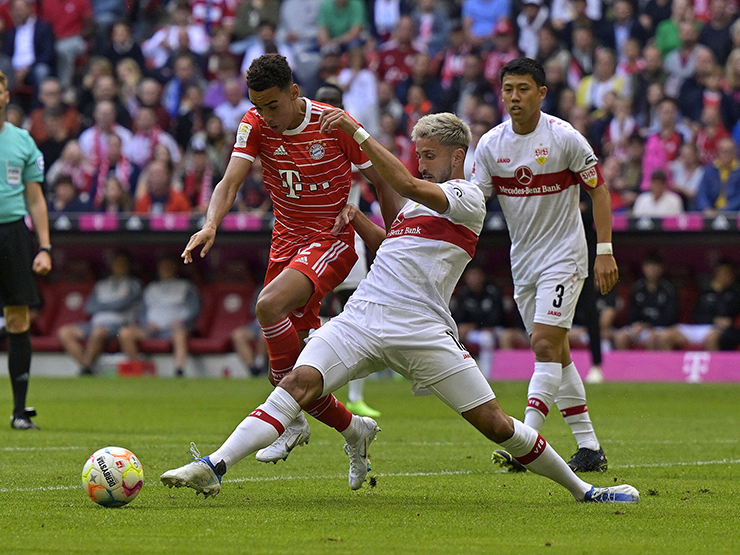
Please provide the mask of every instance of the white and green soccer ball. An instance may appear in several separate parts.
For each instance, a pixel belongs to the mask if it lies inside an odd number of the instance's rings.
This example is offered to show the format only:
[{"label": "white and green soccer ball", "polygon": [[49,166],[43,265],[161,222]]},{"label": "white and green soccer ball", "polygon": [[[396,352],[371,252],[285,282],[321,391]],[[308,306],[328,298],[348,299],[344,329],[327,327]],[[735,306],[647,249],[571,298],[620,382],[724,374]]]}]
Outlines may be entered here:
[{"label": "white and green soccer ball", "polygon": [[129,503],[137,496],[143,485],[144,474],[142,465],[136,456],[130,451],[124,448],[111,446],[97,450],[89,458],[82,469],[82,485],[84,490],[93,501],[105,507],[120,507]]}]

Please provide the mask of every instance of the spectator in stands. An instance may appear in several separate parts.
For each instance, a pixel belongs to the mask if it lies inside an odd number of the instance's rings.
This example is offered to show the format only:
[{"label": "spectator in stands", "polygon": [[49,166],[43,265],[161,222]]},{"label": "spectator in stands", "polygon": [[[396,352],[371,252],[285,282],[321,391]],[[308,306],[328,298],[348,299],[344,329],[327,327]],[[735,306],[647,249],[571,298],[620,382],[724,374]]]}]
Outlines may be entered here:
[{"label": "spectator in stands", "polygon": [[162,103],[168,113],[172,117],[177,117],[180,111],[183,96],[188,86],[195,85],[205,91],[205,84],[196,65],[194,56],[189,52],[180,52],[174,58],[174,76],[166,83],[162,96]]},{"label": "spectator in stands", "polygon": [[[397,85],[396,90],[396,95],[402,103],[407,101],[409,87],[413,84],[421,86],[424,90],[426,95],[434,106],[438,108],[441,104],[445,94],[449,94],[449,90],[445,91],[440,84],[438,79],[433,75],[432,60],[428,54],[424,53],[419,53],[414,58],[411,68],[411,72],[408,78]],[[353,114],[354,118],[354,112],[348,112]],[[453,79],[453,86],[455,82]]]},{"label": "spectator in stands", "polygon": [[[350,50],[348,67],[340,71],[336,81],[339,88],[339,92],[346,110],[374,137],[378,134],[380,125],[378,103],[378,81],[374,73],[367,68],[365,53],[363,47],[355,47]],[[423,60],[415,61],[415,68],[422,75],[418,78],[424,81],[433,81],[439,87],[438,82],[429,75],[429,59],[427,55]],[[427,64],[421,64],[424,60]]]},{"label": "spectator in stands", "polygon": [[698,147],[702,164],[707,164],[712,162],[717,156],[717,148],[719,143],[722,139],[731,137],[729,133],[722,123],[719,107],[713,104],[704,106],[702,111],[701,122],[701,127],[697,133],[695,141]]},{"label": "spectator in stands", "polygon": [[184,195],[188,198],[194,212],[205,213],[213,190],[222,177],[215,169],[207,154],[205,139],[199,136],[192,140],[186,153],[184,170],[182,179]]},{"label": "spectator in stands", "polygon": [[615,156],[608,156],[603,159],[601,166],[601,171],[604,178],[605,182],[609,183],[609,190],[611,201],[611,206],[612,212],[620,212],[629,209],[634,202],[637,195],[636,190],[628,188],[625,180],[621,172],[621,164]]},{"label": "spectator in stands", "polygon": [[462,20],[465,27],[466,35],[470,37],[475,45],[480,46],[492,36],[495,25],[500,21],[505,20],[510,20],[512,16],[511,2],[508,0],[462,0]]},{"label": "spectator in stands", "polygon": [[42,81],[53,73],[55,69],[54,35],[51,25],[43,19],[38,19],[34,13],[34,3],[30,0],[11,0],[11,16],[15,26],[5,31],[2,42],[2,48],[4,53],[11,58],[14,74],[13,80],[16,87],[25,84],[31,85],[36,93]]},{"label": "spectator in stands", "polygon": [[109,340],[116,337],[120,329],[133,323],[142,299],[142,286],[140,281],[131,275],[131,256],[127,251],[119,250],[114,253],[110,262],[111,275],[97,282],[86,302],[85,312],[90,317],[89,321],[63,325],[58,331],[58,336],[66,353],[73,357],[80,366],[80,375],[93,375],[95,363]]},{"label": "spectator in stands", "polygon": [[143,195],[137,198],[135,205],[135,213],[142,214],[185,213],[190,213],[191,205],[186,196],[181,192],[172,189],[172,170],[167,164],[158,160],[154,160],[147,166],[144,181],[145,191]]},{"label": "spectator in stands", "polygon": [[554,0],[552,4],[551,21],[554,28],[558,31],[560,39],[568,50],[571,50],[573,46],[573,29],[577,26],[585,26],[592,29],[601,18],[601,2],[598,0],[570,0]]},{"label": "spectator in stands", "polygon": [[125,215],[133,211],[133,200],[129,192],[125,190],[120,180],[115,174],[111,173],[105,181],[104,188],[103,198],[98,210],[105,213]]},{"label": "spectator in stands", "polygon": [[703,107],[707,103],[723,102],[718,80],[712,80],[717,64],[713,53],[708,47],[701,45],[697,49],[696,70],[693,76],[686,79],[681,87],[678,97],[678,103],[681,114],[692,121],[699,121]]},{"label": "spectator in stands", "polygon": [[566,90],[571,91],[567,84],[567,71],[568,63],[563,64],[561,61],[555,58],[551,58],[543,64],[546,76],[547,95],[540,105],[544,112],[557,117],[559,112],[558,108],[561,101],[561,97]]},{"label": "spectator in stands", "polygon": [[46,181],[53,184],[60,175],[70,175],[78,193],[88,191],[90,186],[90,179],[93,172],[93,167],[83,152],[77,140],[69,140],[63,149],[60,158],[50,166],[46,174]]},{"label": "spectator in stands", "polygon": [[467,180],[471,178],[474,161],[475,149],[481,136],[500,122],[499,114],[495,106],[489,104],[481,103],[477,107],[473,113],[470,125],[471,133],[472,137],[466,153],[464,164],[464,172]]},{"label": "spectator in stands", "polygon": [[44,156],[45,173],[59,159],[63,150],[66,145],[72,138],[65,124],[62,113],[58,109],[52,108],[44,111],[42,118],[44,128],[49,130],[49,134],[45,140],[37,143],[39,148]]},{"label": "spectator in stands", "polygon": [[695,199],[695,209],[709,216],[713,216],[722,211],[740,211],[740,166],[738,159],[736,144],[732,138],[725,138],[719,142],[717,149],[717,156],[713,162],[706,165],[704,174],[699,184]]},{"label": "spectator in stands", "polygon": [[463,73],[460,77],[454,79],[450,87],[445,93],[442,103],[442,111],[455,112],[466,122],[471,121],[470,114],[478,102],[482,102],[495,105],[497,101],[496,96],[491,85],[485,78],[483,72],[483,62],[479,51],[472,51],[465,57]]},{"label": "spectator in stands", "polygon": [[616,74],[616,57],[613,51],[605,48],[597,50],[594,61],[594,74],[584,77],[577,88],[577,105],[587,108],[591,112],[605,110],[605,97],[611,91],[618,96],[622,94],[625,86],[624,79]]},{"label": "spectator in stands", "polygon": [[625,41],[630,37],[638,39],[643,46],[646,42],[649,34],[634,13],[634,8],[631,0],[616,0],[613,5],[612,14],[612,20],[607,19],[603,20],[598,26],[596,33],[599,37],[602,44],[614,52],[621,52]]},{"label": "spectator in stands", "polygon": [[237,0],[190,0],[193,22],[200,25],[204,26],[209,35],[213,35],[218,29],[224,29],[231,35],[234,30]]},{"label": "spectator in stands", "polygon": [[[108,151],[93,172],[90,192],[93,208],[99,209],[106,199],[109,177],[114,176],[124,192],[129,195],[134,192],[139,178],[140,167],[132,162],[122,151],[122,142],[118,135],[113,134],[108,139]],[[128,212],[132,208],[128,206]]]},{"label": "spectator in stands", "polygon": [[243,81],[235,78],[226,82],[224,91],[226,99],[213,110],[213,113],[219,117],[223,123],[224,128],[226,132],[235,134],[240,123],[246,112],[253,106],[247,95],[244,94]]},{"label": "spectator in stands", "polygon": [[654,252],[646,255],[642,263],[643,277],[633,285],[630,297],[629,313],[627,326],[614,332],[614,347],[621,350],[629,349],[635,346],[641,346],[653,349],[658,347],[657,338],[660,331],[676,323],[678,312],[678,297],[675,287],[668,280],[663,277],[664,270],[663,261],[659,254]]},{"label": "spectator in stands", "polygon": [[[203,95],[203,104],[211,110],[226,100],[225,91],[226,82],[239,78],[239,64],[232,56],[222,56],[217,59],[214,74],[208,81],[208,86]],[[247,92],[245,83],[244,82],[244,96]]]},{"label": "spectator in stands", "polygon": [[421,49],[433,57],[445,48],[447,39],[451,25],[449,14],[442,0],[418,0],[411,13],[414,20],[415,26],[418,31],[418,43]]},{"label": "spectator in stands", "polygon": [[153,157],[154,148],[161,143],[170,151],[171,158],[174,164],[180,163],[181,155],[178,146],[173,137],[157,126],[157,119],[155,109],[148,107],[140,107],[135,117],[134,128],[135,132],[129,140],[124,152],[127,158],[133,163],[140,167],[146,166]]},{"label": "spectator in stands", "polygon": [[732,42],[730,34],[730,26],[733,21],[734,11],[728,9],[728,0],[711,0],[710,5],[710,20],[704,27],[700,33],[699,42],[709,47],[714,54],[715,60],[720,64],[724,65],[732,47]]},{"label": "spectator in stands", "polygon": [[673,189],[683,197],[685,209],[692,209],[695,203],[695,198],[701,181],[705,172],[705,166],[701,163],[698,146],[693,142],[687,142],[682,145],[677,159],[670,163],[669,167],[672,177]]},{"label": "spectator in stands", "polygon": [[143,74],[138,64],[131,58],[124,58],[118,62],[115,68],[116,76],[120,84],[120,98],[130,117],[134,117],[139,108],[138,95],[139,87],[143,79]]},{"label": "spectator in stands", "polygon": [[259,25],[257,34],[245,52],[241,66],[241,73],[245,74],[252,62],[257,58],[268,52],[272,53],[277,52],[284,56],[293,68],[297,65],[293,55],[293,51],[287,43],[282,43],[277,41],[275,31],[275,25],[269,21],[263,21]]},{"label": "spectator in stands", "polygon": [[661,22],[670,18],[672,11],[672,0],[650,0],[645,4],[640,5],[644,6],[639,16],[640,23],[647,33],[654,34],[657,27]]},{"label": "spectator in stands", "polygon": [[94,25],[92,8],[88,0],[45,0],[40,3],[38,12],[40,18],[50,23],[55,37],[56,73],[63,88],[68,90],[72,85],[77,60],[87,52],[88,48],[87,39],[91,37]]},{"label": "spectator in stands", "polygon": [[679,23],[679,32],[680,46],[666,55],[663,66],[669,75],[665,85],[665,91],[668,96],[673,97],[677,97],[685,80],[695,75],[697,58],[701,49],[698,43],[699,35],[699,30],[696,22],[692,20],[688,19]]},{"label": "spectator in stands", "polygon": [[262,24],[269,23],[273,30],[277,27],[279,20],[280,4],[279,0],[239,0],[236,12],[235,23],[231,39],[231,51],[240,54],[246,51],[250,45],[255,39]]},{"label": "spectator in stands", "polygon": [[83,132],[79,139],[79,145],[84,155],[94,167],[98,167],[108,155],[108,138],[114,134],[119,137],[123,145],[124,153],[128,148],[128,144],[132,136],[131,131],[116,122],[116,111],[115,104],[107,99],[95,104],[93,115],[95,124]]},{"label": "spectator in stands", "polygon": [[319,61],[317,37],[319,33],[317,23],[319,10],[323,0],[282,0],[280,7],[280,21],[276,30],[276,38],[281,42],[288,44],[294,52],[298,65],[292,68],[299,82],[313,90],[319,86],[314,82]]},{"label": "spectator in stands", "polygon": [[31,111],[28,122],[29,126],[29,132],[36,143],[41,143],[49,138],[51,129],[44,122],[44,113],[49,110],[54,110],[62,119],[61,123],[69,135],[75,137],[79,134],[81,123],[81,117],[77,109],[64,103],[62,97],[62,86],[56,78],[50,77],[42,82],[39,89],[40,106]]},{"label": "spectator in stands", "polygon": [[524,0],[522,9],[516,19],[516,24],[519,30],[518,47],[526,57],[533,58],[536,56],[538,45],[538,35],[539,31],[549,18],[549,8],[545,6],[543,0]]},{"label": "spectator in stands", "polygon": [[77,190],[70,175],[62,174],[57,177],[53,183],[53,188],[48,201],[48,212],[84,212],[89,211],[88,206],[81,201]]},{"label": "spectator in stands", "polygon": [[665,171],[661,169],[657,169],[652,172],[650,182],[650,189],[640,194],[636,199],[632,208],[632,215],[635,217],[660,217],[675,216],[683,213],[683,201],[680,195],[668,189],[668,180]]},{"label": "spectator in stands", "polygon": [[640,189],[645,192],[650,186],[650,180],[654,170],[666,168],[671,161],[675,160],[678,155],[680,147],[684,141],[692,140],[690,129],[685,137],[678,129],[678,109],[675,101],[669,98],[664,98],[657,104],[659,129],[647,138],[642,166],[642,180]]},{"label": "spectator in stands", "polygon": [[571,88],[576,90],[582,78],[593,73],[595,55],[597,44],[592,26],[584,24],[578,24],[573,27],[570,52],[572,57],[568,72],[568,83]]},{"label": "spectator in stands", "polygon": [[633,76],[631,88],[633,96],[634,113],[636,116],[638,123],[641,127],[649,127],[651,123],[651,115],[650,110],[652,106],[648,99],[649,97],[648,91],[651,85],[659,85],[662,99],[663,93],[663,86],[668,78],[668,74],[663,67],[662,57],[658,48],[653,45],[649,44],[642,49],[642,56],[644,63],[644,68]]},{"label": "spectator in stands", "polygon": [[416,32],[413,19],[409,16],[401,16],[394,30],[390,40],[380,45],[377,51],[376,56],[370,67],[376,74],[379,81],[387,81],[394,87],[409,77],[414,58],[419,52],[413,44]]},{"label": "spectator in stands", "polygon": [[114,23],[111,29],[110,36],[110,42],[103,54],[111,63],[115,68],[123,59],[129,59],[133,60],[141,71],[147,67],[142,50],[138,42],[133,37],[131,28],[128,22],[122,20]]},{"label": "spectator in stands", "polygon": [[182,42],[187,36],[187,48],[192,52],[198,55],[204,55],[209,49],[209,38],[204,25],[194,20],[187,2],[178,2],[172,13],[171,21],[158,29],[149,39],[144,41],[141,46],[143,54],[152,68],[158,70],[164,68],[173,53],[178,51],[182,46]]},{"label": "spectator in stands", "polygon": [[[499,95],[501,89],[500,74],[501,70],[508,62],[521,56],[521,53],[516,43],[515,33],[513,25],[507,20],[501,20],[494,27],[492,40],[494,48],[490,51],[486,57],[484,67],[484,75],[492,86],[496,94]],[[460,64],[460,68],[459,75],[461,75],[464,64]]]},{"label": "spectator in stands", "polygon": [[174,136],[176,141],[180,148],[185,149],[194,135],[203,131],[209,118],[212,117],[214,111],[203,104],[203,91],[198,85],[189,85],[186,90],[181,103],[180,109],[180,113],[177,118],[174,127]]},{"label": "spectator in stands", "polygon": [[235,137],[225,132],[223,124],[218,116],[212,115],[206,119],[205,131],[201,133],[205,139],[208,156],[217,171],[223,175],[230,156]]},{"label": "spectator in stands", "polygon": [[269,213],[272,208],[272,202],[270,196],[265,187],[262,172],[262,165],[261,161],[258,157],[253,164],[247,177],[244,183],[237,193],[237,199],[235,204],[237,212],[245,212],[261,217]]},{"label": "spectator in stands", "polygon": [[90,127],[94,122],[94,110],[98,103],[106,101],[112,103],[114,107],[115,116],[115,122],[119,125],[127,129],[131,127],[131,117],[126,107],[123,103],[119,95],[118,83],[113,75],[104,74],[98,77],[95,81],[90,92],[89,99],[85,93],[80,100],[81,106],[81,112],[83,116],[83,124]]},{"label": "spectator in stands", "polygon": [[719,350],[719,339],[723,331],[731,327],[740,312],[740,286],[736,281],[734,261],[724,258],[715,265],[710,283],[700,291],[692,317],[692,323],[688,324],[680,323],[662,331],[658,336],[657,345],[659,349],[664,350],[684,349],[689,345],[700,345],[707,350]]},{"label": "spectator in stands", "polygon": [[200,310],[200,298],[196,287],[191,281],[177,276],[178,260],[175,256],[163,256],[157,263],[157,280],[146,286],[143,293],[143,310],[136,324],[120,328],[119,335],[122,351],[132,360],[137,360],[139,356],[138,344],[148,338],[172,339],[175,362],[175,374],[183,377],[185,364],[188,354],[187,340]]},{"label": "spectator in stands", "polygon": [[[566,68],[570,62],[571,55],[563,46],[560,42],[558,34],[550,22],[546,22],[538,31],[538,47],[535,59],[545,66],[548,62],[553,61],[557,63],[560,67]],[[550,90],[548,86],[548,94]]]},{"label": "spectator in stands", "polygon": [[[267,372],[269,364],[269,358],[267,354],[267,347],[265,339],[258,321],[255,317],[253,320],[246,324],[238,327],[234,329],[231,335],[234,350],[240,358],[250,375],[254,376],[258,376]],[[262,288],[258,287],[254,294],[252,305],[251,314],[254,314],[254,309],[257,298]]]},{"label": "spectator in stands", "polygon": [[629,138],[639,131],[636,120],[632,115],[632,104],[629,98],[619,97],[614,100],[614,114],[607,126],[602,141],[602,152],[607,155],[615,155],[620,162],[626,160],[627,156],[627,145]]},{"label": "spectator in stands", "polygon": [[152,78],[144,78],[139,84],[137,92],[138,103],[130,112],[134,117],[139,105],[154,108],[157,114],[157,123],[160,128],[166,130],[170,129],[171,117],[161,102],[162,92],[162,85],[156,80]]},{"label": "spectator in stands", "polygon": [[128,14],[127,8],[128,4],[119,0],[91,0],[92,9],[96,25],[95,51],[102,52],[107,44],[110,30],[112,26],[115,22],[125,20]]},{"label": "spectator in stands", "polygon": [[679,25],[684,21],[693,20],[694,16],[690,0],[672,0],[671,7],[671,14],[669,18],[662,21],[655,26],[655,45],[659,50],[662,56],[666,56],[671,52],[681,47],[681,40],[679,36]]},{"label": "spectator in stands", "polygon": [[344,51],[354,46],[361,45],[364,41],[362,36],[366,26],[365,6],[362,0],[324,0],[320,7],[317,20],[318,34],[317,38],[318,44],[322,47],[332,44],[337,45]]}]

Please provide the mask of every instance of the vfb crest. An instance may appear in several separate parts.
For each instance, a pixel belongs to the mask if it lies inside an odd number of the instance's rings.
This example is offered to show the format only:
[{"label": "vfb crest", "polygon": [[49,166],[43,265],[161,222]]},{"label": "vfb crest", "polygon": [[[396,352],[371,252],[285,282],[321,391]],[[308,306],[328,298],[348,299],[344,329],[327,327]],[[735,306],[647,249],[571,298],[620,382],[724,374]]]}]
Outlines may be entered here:
[{"label": "vfb crest", "polygon": [[534,153],[535,160],[542,166],[545,162],[549,153],[548,147],[539,146],[539,148],[535,148]]}]

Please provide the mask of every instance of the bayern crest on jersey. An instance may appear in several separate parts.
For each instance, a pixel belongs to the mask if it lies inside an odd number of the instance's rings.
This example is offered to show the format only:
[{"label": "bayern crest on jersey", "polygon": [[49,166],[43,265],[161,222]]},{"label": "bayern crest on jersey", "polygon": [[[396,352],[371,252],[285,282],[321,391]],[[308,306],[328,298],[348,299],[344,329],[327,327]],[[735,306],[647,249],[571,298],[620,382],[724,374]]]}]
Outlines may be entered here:
[{"label": "bayern crest on jersey", "polygon": [[534,153],[535,160],[542,166],[545,162],[549,153],[549,148],[540,146],[539,148],[535,148]]},{"label": "bayern crest on jersey", "polygon": [[313,160],[319,160],[323,158],[326,151],[325,146],[323,142],[318,140],[310,142],[308,149],[309,155]]}]

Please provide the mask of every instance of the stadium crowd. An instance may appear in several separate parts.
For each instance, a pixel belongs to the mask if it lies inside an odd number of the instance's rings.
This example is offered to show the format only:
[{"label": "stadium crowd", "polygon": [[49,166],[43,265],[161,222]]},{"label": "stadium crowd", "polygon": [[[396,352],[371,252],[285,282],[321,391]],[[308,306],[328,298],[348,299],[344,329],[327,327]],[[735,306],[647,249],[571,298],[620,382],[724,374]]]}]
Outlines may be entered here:
[{"label": "stadium crowd", "polygon": [[[740,210],[740,24],[737,0],[293,0],[151,0],[142,3],[113,0],[0,0],[0,69],[8,76],[11,99],[6,119],[28,130],[45,156],[45,188],[50,212],[200,213],[206,210],[212,190],[225,171],[240,119],[251,106],[243,76],[251,61],[267,51],[285,55],[303,92],[311,98],[321,85],[329,82],[343,89],[345,109],[416,175],[417,165],[409,134],[421,115],[452,110],[470,125],[474,137],[465,165],[469,177],[477,139],[507,116],[501,103],[499,71],[508,61],[526,54],[546,67],[548,92],[542,110],[568,121],[588,138],[601,162],[615,212],[658,217],[694,211],[708,215]],[[258,161],[240,192],[234,209],[262,215],[271,210]],[[686,342],[667,332],[661,339],[632,328],[603,336],[616,346],[659,345],[670,349]],[[491,289],[471,280],[461,294],[471,298],[457,305],[460,311],[475,312],[476,286],[484,299]],[[499,344],[519,346],[527,339],[515,331],[494,333]],[[509,323],[497,299],[495,315]],[[738,314],[720,315],[724,325]],[[640,319],[630,311],[629,326]],[[498,210],[494,195],[488,210]]]}]

